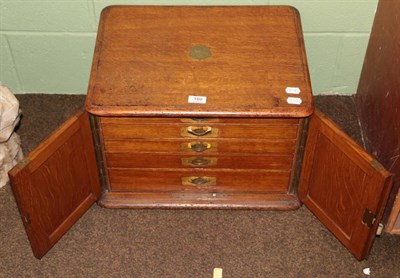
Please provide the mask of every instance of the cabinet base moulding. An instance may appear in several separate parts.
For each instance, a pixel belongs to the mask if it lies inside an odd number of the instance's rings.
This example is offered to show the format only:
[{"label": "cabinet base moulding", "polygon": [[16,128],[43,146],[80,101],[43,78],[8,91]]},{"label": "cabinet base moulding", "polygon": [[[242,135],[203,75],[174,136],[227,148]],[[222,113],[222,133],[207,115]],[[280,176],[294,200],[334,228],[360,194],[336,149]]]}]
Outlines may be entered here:
[{"label": "cabinet base moulding", "polygon": [[139,193],[114,192],[110,193],[105,193],[98,202],[99,205],[106,208],[132,208],[177,209],[239,209],[279,210],[293,210],[298,209],[301,205],[296,195],[274,194],[231,194],[211,193],[200,195],[201,194],[192,195],[194,194],[174,193],[161,194],[153,193]]}]

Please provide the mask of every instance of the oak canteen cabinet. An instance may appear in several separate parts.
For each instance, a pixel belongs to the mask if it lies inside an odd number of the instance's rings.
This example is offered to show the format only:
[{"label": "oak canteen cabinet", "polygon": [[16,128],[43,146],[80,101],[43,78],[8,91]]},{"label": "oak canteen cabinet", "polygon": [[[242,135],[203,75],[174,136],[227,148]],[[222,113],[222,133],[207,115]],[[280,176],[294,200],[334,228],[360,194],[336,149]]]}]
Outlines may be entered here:
[{"label": "oak canteen cabinet", "polygon": [[294,8],[285,6],[221,7],[202,7],[112,6],[102,10],[86,103],[86,110],[71,118],[10,172],[13,190],[35,256],[42,257],[94,202],[106,208],[192,208],[225,209],[271,209],[288,210],[297,209],[303,202],[359,260],[368,256],[391,186],[391,175],[326,117],[314,109],[310,82],[299,14]]}]

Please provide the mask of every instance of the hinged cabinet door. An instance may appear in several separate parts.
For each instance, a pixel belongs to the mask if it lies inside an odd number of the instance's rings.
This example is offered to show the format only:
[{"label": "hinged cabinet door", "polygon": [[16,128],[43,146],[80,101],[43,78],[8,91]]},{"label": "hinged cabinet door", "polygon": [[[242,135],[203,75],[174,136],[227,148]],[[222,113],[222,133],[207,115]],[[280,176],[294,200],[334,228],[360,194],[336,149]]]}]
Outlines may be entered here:
[{"label": "hinged cabinet door", "polygon": [[12,188],[34,255],[40,259],[68,230],[86,211],[98,198],[100,193],[100,185],[89,119],[87,112],[80,112],[68,120],[33,151],[20,163],[15,166],[9,173]]},{"label": "hinged cabinet door", "polygon": [[392,176],[375,160],[369,155],[348,136],[343,132],[330,120],[317,110],[311,117],[309,128],[299,189],[299,198],[307,207],[343,244],[359,261],[368,257],[392,184]]}]

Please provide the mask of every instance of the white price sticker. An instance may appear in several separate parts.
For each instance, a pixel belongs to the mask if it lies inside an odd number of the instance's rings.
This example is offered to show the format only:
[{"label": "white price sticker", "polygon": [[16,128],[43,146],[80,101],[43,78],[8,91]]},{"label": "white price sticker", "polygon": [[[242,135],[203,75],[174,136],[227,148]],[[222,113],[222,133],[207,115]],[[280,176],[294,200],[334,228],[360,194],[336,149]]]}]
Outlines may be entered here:
[{"label": "white price sticker", "polygon": [[292,94],[299,94],[301,92],[300,88],[296,87],[286,87],[285,91],[287,92],[285,93]]},{"label": "white price sticker", "polygon": [[289,97],[288,96],[287,101],[289,104],[293,104],[298,105],[302,103],[302,102],[301,98],[295,97]]},{"label": "white price sticker", "polygon": [[205,96],[189,96],[188,99],[188,103],[194,103],[201,104],[205,104],[207,100],[207,97]]}]

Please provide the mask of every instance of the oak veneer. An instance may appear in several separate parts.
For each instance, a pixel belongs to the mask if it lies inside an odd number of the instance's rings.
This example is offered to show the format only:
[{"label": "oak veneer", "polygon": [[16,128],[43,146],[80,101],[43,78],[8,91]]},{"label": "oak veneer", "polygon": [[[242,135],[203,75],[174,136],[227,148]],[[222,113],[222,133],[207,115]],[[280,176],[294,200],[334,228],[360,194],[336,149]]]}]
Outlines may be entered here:
[{"label": "oak veneer", "polygon": [[86,114],[79,113],[71,118],[26,157],[24,161],[12,169],[9,174],[11,179],[12,188],[35,256],[40,258],[54,245],[100,196],[98,173],[89,120]]},{"label": "oak veneer", "polygon": [[[127,8],[123,6],[113,6],[102,11],[88,91],[86,107],[90,113],[100,116],[223,117],[308,117],[313,111],[311,90],[301,26],[298,11],[290,7],[261,6],[253,7],[177,7],[173,8],[157,7],[143,7]],[[302,92],[302,105],[287,104],[285,90],[288,86],[299,87]],[[198,60],[190,56],[190,49],[197,45],[203,45],[211,51],[211,58]],[[188,103],[188,95],[207,96],[207,102],[203,105]]]},{"label": "oak veneer", "polygon": [[208,154],[213,154],[218,152],[235,154],[239,153],[248,154],[294,154],[297,139],[285,140],[246,139],[247,144],[243,144],[243,139],[217,139],[213,138],[203,139],[199,140],[187,139],[151,139],[120,140],[104,140],[104,150],[109,153],[120,152],[134,153],[141,152],[180,152],[198,154],[198,151],[193,152],[193,150],[205,148],[201,153]]}]

